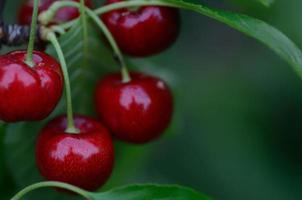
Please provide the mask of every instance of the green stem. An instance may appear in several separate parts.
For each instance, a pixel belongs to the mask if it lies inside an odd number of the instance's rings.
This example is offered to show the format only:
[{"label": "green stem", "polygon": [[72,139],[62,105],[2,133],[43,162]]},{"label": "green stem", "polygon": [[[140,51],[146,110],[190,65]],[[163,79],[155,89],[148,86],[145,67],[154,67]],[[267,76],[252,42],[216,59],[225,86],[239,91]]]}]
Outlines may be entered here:
[{"label": "green stem", "polygon": [[85,4],[84,0],[80,0],[80,6],[78,3],[74,2],[72,2],[78,5],[75,7],[79,7],[80,12],[81,14],[80,18],[82,22],[83,26],[83,30],[84,38],[87,38],[88,33],[87,26],[86,14],[85,9]]},{"label": "green stem", "polygon": [[31,26],[30,35],[27,51],[26,59],[25,61],[29,66],[33,67],[34,65],[33,58],[34,42],[35,42],[36,30],[37,24],[39,0],[34,0],[33,10]]},{"label": "green stem", "polygon": [[167,1],[164,2],[160,0],[133,0],[129,1],[125,1],[107,5],[99,8],[93,11],[98,15],[99,15],[115,10],[123,8],[133,7],[144,6],[149,6],[147,5],[154,6],[161,6],[176,7],[176,8],[181,6],[177,5],[176,5]]},{"label": "green stem", "polygon": [[78,19],[73,19],[73,20],[63,23],[59,25],[56,25],[66,30],[67,29],[68,29],[74,25]]},{"label": "green stem", "polygon": [[127,82],[131,81],[131,78],[128,70],[126,66],[127,65],[122,65],[121,67],[121,71],[122,81],[123,83],[127,83]]},{"label": "green stem", "polygon": [[86,10],[88,14],[95,22],[104,34],[107,39],[109,42],[116,56],[117,56],[118,62],[119,63],[121,67],[122,81],[123,82],[125,83],[130,81],[131,79],[127,68],[126,63],[122,54],[120,50],[111,33],[106,26],[96,14],[91,10],[87,8]]},{"label": "green stem", "polygon": [[67,68],[67,66],[62,50],[58,41],[54,33],[53,32],[49,32],[51,33],[48,33],[47,38],[53,45],[58,55],[62,69],[63,74],[64,78],[66,94],[67,114],[67,127],[66,132],[68,133],[75,134],[79,133],[79,130],[75,127],[74,123],[73,114],[72,104],[71,91],[69,76]]},{"label": "green stem", "polygon": [[12,196],[11,200],[20,200],[23,196],[32,191],[40,188],[51,187],[55,187],[65,189],[71,191],[80,195],[86,199],[92,199],[90,193],[82,189],[72,185],[60,182],[50,181],[46,182],[40,182],[29,186],[25,188],[19,192],[13,197]]}]

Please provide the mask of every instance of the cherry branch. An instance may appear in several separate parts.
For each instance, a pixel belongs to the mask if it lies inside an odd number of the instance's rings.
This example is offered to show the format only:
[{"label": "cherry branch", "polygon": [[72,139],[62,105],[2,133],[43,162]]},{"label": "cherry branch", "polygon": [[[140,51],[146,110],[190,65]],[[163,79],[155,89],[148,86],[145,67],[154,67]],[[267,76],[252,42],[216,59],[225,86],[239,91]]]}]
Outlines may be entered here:
[{"label": "cherry branch", "polygon": [[[25,44],[27,44],[29,39],[30,33],[30,27],[16,24],[6,24],[2,22],[1,24],[0,22],[0,48],[2,45],[11,46],[19,46]],[[36,35],[35,44],[40,44],[42,41],[41,27],[37,27],[36,30]]]}]

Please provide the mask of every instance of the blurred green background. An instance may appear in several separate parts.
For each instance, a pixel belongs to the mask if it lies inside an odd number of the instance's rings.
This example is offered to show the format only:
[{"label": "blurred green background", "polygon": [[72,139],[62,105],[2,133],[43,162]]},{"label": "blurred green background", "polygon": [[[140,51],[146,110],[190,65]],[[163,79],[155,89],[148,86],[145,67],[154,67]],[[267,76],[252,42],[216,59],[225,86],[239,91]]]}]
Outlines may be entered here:
[{"label": "blurred green background", "polygon": [[[135,146],[117,143],[117,146],[126,146],[127,153],[123,152],[117,152],[117,166],[109,183],[104,189],[131,183],[153,182],[185,185],[196,189],[218,200],[302,200],[302,81],[287,64],[267,48],[256,41],[245,36],[221,24],[200,15],[184,11],[182,15],[182,24],[181,35],[174,46],[160,55],[145,59],[134,59],[133,62],[142,69],[164,77],[171,85],[174,90],[175,98],[175,113],[173,121],[165,137],[145,146]],[[262,19],[278,28],[293,40],[298,46],[302,48],[302,27],[300,23],[302,16],[302,1],[296,0],[278,0],[269,8],[263,6],[255,1],[243,0],[205,0],[201,1],[193,0],[217,8],[226,9],[247,14]],[[5,162],[10,154],[10,150],[1,145],[0,166],[0,199],[8,199],[15,191],[22,189],[14,175],[14,170]],[[5,17],[7,21],[14,22],[15,16],[15,11],[19,5],[20,0],[8,0]],[[1,144],[6,142],[5,135],[1,132]],[[16,167],[22,168],[22,163],[15,162]],[[96,4],[102,3],[96,0]],[[1,54],[8,50],[4,49]]]}]

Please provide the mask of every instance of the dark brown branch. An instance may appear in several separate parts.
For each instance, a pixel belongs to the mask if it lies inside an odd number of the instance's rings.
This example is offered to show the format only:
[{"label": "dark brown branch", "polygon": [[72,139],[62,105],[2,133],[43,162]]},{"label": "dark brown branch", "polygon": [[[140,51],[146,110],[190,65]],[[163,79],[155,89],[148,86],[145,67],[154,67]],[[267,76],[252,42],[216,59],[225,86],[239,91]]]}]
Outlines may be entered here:
[{"label": "dark brown branch", "polygon": [[[29,43],[28,42],[30,33],[30,27],[28,26],[23,26],[16,24],[4,24],[3,22],[1,23],[0,24],[0,45],[13,46],[18,46]],[[37,34],[36,41],[37,44],[42,43],[41,35],[40,33],[40,29],[38,26],[37,30]]]},{"label": "dark brown branch", "polygon": [[[29,40],[30,31],[30,27],[28,26],[23,26],[16,24],[5,24],[3,18],[3,14],[6,1],[7,0],[0,0],[0,49],[2,45],[11,46],[19,46],[25,44],[27,44]],[[44,43],[41,38],[41,34],[40,27],[38,27],[37,30],[36,45],[38,48],[44,46]]]}]

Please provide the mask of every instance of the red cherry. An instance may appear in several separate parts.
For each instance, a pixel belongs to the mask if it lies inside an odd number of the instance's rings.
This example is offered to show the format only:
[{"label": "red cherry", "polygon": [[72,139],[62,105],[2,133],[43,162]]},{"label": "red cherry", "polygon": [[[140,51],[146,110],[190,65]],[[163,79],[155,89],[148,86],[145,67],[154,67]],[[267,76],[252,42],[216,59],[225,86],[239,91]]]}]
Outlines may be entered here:
[{"label": "red cherry", "polygon": [[98,122],[90,118],[82,116],[75,116],[75,126],[80,130],[80,134],[70,134],[65,132],[67,122],[66,117],[58,117],[45,126],[38,137],[36,147],[36,161],[38,168],[42,175],[48,180],[65,182],[82,188],[88,190],[95,190],[105,183],[109,177],[113,168],[114,160],[114,151],[111,138],[106,128]]},{"label": "red cherry", "polygon": [[[120,9],[109,12],[101,16],[102,19],[109,29],[110,30],[122,51],[128,55],[140,57],[156,54],[164,50],[174,43],[179,33],[180,23],[180,19],[178,10],[173,8],[154,6],[147,6],[136,9],[138,10]],[[107,0],[106,4],[110,4],[124,1],[122,0]]]},{"label": "red cherry", "polygon": [[0,120],[8,122],[14,122],[26,120],[28,121],[41,120],[47,117],[53,110],[57,104],[62,94],[63,86],[63,82],[61,70],[59,63],[52,57],[42,52],[34,51],[33,60],[35,64],[34,67],[30,67],[25,63],[26,51],[16,51],[0,56]]},{"label": "red cherry", "polygon": [[118,74],[114,74],[107,76],[102,80],[99,83],[96,90],[96,107],[98,113],[105,124],[115,136],[122,140],[133,143],[144,143],[154,139],[161,135],[162,133],[169,124],[173,110],[173,99],[170,91],[165,82],[158,78],[137,73],[131,73],[132,81],[125,83],[121,83],[121,76]]},{"label": "red cherry", "polygon": [[[33,0],[25,0],[21,6],[21,7],[19,11],[18,20],[19,24],[24,25],[30,25],[32,17],[33,7]],[[60,9],[59,9],[55,17],[54,22],[57,23],[67,22],[78,17],[80,13],[79,12],[78,8],[72,7],[65,7]],[[40,0],[38,9],[39,13],[48,9],[54,2],[58,1],[60,0]],[[90,0],[85,0],[85,4],[86,6],[91,8],[92,6],[92,1]],[[80,2],[80,0],[74,0],[72,1],[79,2]]]}]

